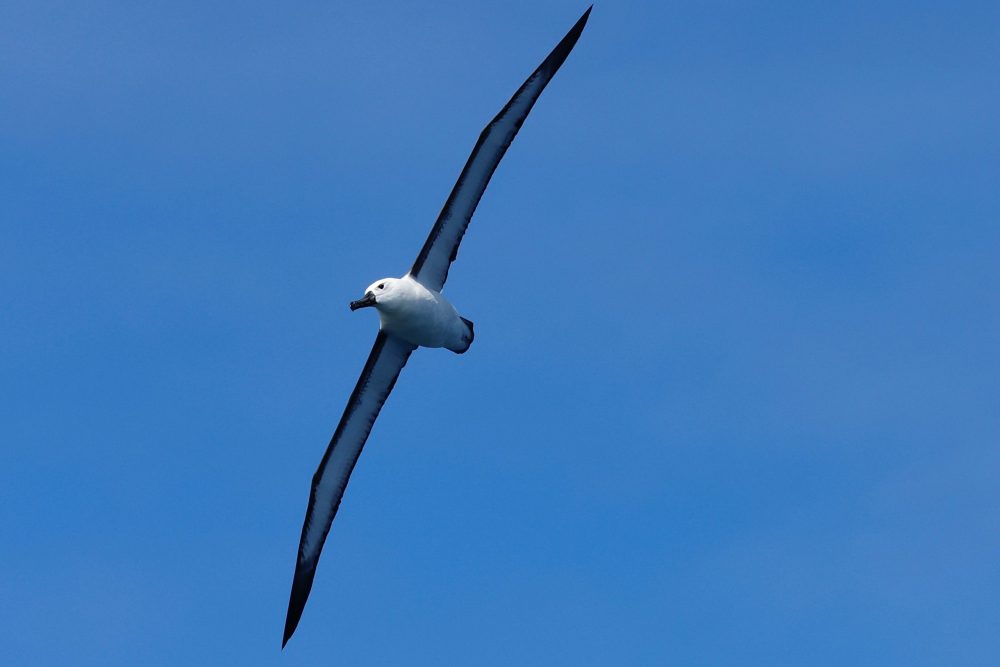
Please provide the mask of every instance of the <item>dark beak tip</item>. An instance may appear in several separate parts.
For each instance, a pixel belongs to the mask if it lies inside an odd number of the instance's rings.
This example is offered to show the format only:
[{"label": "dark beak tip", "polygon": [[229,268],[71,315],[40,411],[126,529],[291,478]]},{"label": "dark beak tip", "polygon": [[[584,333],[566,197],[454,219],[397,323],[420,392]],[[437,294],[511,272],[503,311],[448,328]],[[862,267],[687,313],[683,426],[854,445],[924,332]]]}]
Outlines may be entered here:
[{"label": "dark beak tip", "polygon": [[359,300],[350,302],[349,306],[352,311],[366,307],[374,306],[376,302],[374,294],[369,293]]}]

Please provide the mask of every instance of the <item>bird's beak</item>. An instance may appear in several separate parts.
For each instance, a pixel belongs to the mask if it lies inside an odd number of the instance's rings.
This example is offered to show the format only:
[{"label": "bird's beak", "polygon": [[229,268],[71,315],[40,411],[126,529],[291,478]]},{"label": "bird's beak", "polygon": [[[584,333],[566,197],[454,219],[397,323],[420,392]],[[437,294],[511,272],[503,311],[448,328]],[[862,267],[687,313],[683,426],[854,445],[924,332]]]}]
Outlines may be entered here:
[{"label": "bird's beak", "polygon": [[354,311],[361,308],[375,306],[376,302],[375,295],[370,291],[365,294],[363,298],[359,300],[350,302],[350,309]]}]

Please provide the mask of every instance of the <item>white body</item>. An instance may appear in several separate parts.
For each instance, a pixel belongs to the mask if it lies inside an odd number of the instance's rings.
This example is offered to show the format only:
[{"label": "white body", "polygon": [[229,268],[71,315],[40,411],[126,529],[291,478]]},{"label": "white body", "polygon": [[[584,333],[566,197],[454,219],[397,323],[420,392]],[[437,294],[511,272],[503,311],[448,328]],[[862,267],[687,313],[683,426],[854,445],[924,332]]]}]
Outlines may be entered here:
[{"label": "white body", "polygon": [[470,326],[459,315],[456,309],[438,292],[427,288],[408,275],[398,279],[388,278],[372,284],[365,292],[375,294],[375,307],[378,311],[382,330],[416,346],[435,348],[443,347],[458,353],[465,352],[472,342],[473,334]]}]

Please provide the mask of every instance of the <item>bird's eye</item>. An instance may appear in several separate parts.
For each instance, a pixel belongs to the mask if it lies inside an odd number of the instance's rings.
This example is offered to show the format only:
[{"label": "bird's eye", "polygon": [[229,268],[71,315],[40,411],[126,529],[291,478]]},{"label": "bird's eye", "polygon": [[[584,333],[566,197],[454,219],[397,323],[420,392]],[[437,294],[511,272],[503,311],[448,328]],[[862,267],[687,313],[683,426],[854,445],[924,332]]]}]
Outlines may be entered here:
[{"label": "bird's eye", "polygon": [[383,284],[380,284],[376,287],[379,289],[384,289],[384,282]]}]

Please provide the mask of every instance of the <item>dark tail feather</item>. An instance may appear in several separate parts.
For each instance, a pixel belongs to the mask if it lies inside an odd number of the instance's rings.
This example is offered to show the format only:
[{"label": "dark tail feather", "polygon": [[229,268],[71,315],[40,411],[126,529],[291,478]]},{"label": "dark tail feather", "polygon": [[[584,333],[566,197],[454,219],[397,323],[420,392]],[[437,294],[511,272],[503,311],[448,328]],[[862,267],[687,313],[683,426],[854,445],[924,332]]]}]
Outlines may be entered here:
[{"label": "dark tail feather", "polygon": [[460,351],[457,351],[458,354],[463,354],[470,348],[475,336],[474,331],[474,323],[471,321],[463,317],[459,318],[464,322],[468,329],[469,335],[468,343],[465,348]]}]

